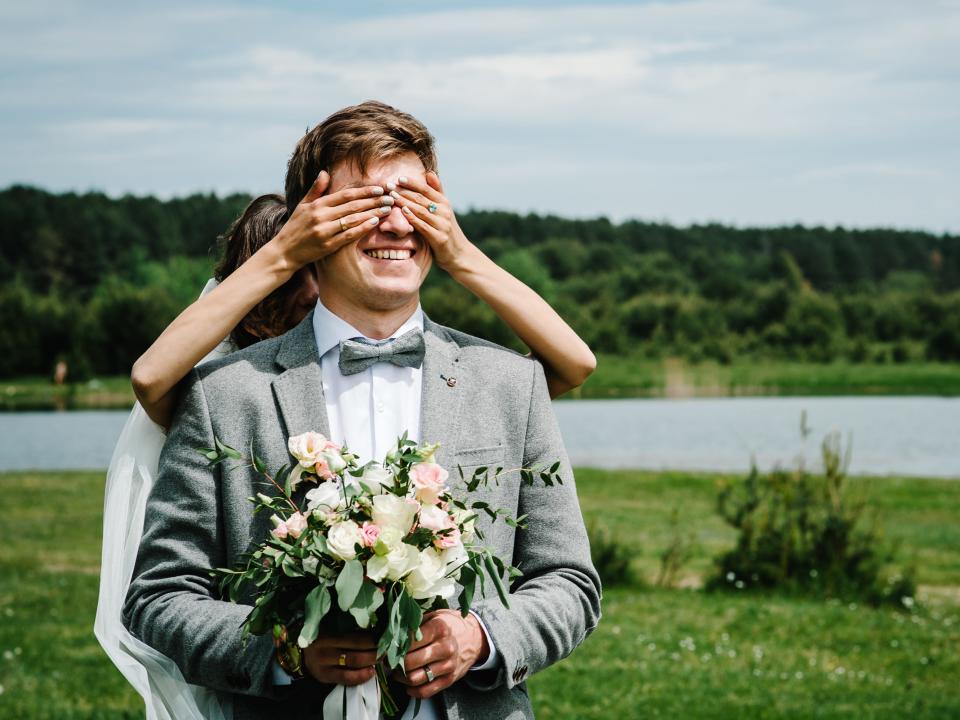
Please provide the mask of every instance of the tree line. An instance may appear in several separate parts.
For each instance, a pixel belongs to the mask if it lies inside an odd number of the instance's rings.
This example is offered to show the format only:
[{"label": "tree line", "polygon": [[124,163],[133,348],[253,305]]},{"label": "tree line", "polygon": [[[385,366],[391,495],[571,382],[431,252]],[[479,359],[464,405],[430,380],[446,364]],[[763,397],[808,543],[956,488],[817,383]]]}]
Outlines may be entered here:
[{"label": "tree line", "polygon": [[[632,220],[624,223],[472,210],[458,215],[465,233],[492,258],[541,293],[598,353],[730,362],[742,358],[828,362],[839,358],[859,362],[960,361],[960,237],[917,231],[810,227],[738,228],[716,224],[682,227]],[[0,377],[48,374],[59,359],[67,360],[73,378],[94,374],[122,374],[177,313],[196,298],[217,258],[216,239],[242,211],[250,196],[201,194],[167,200],[132,196],[112,198],[100,193],[52,193],[32,187],[12,186],[0,192],[0,314]],[[434,271],[423,289],[423,306],[432,319],[520,349],[517,341],[492,312],[440,271]]]}]

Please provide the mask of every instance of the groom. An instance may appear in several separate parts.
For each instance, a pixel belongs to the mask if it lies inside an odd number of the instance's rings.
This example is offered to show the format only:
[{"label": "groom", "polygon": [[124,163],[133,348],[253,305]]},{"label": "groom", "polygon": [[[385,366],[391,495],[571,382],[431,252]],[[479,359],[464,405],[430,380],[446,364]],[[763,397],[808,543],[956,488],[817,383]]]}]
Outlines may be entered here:
[{"label": "groom", "polygon": [[419,289],[433,262],[424,234],[454,217],[445,202],[432,202],[425,174],[437,166],[432,137],[419,121],[382,103],[369,102],[337,112],[300,140],[288,167],[287,202],[295,208],[321,170],[331,171],[331,193],[347,187],[380,186],[392,190],[399,181],[423,191],[396,195],[369,234],[318,262],[320,300],[314,311],[290,332],[195,369],[187,382],[177,415],[161,457],[157,482],[148,502],[142,543],[124,610],[124,623],[134,635],[176,661],[187,681],[231,694],[235,718],[318,718],[331,684],[358,684],[373,676],[374,644],[362,635],[320,638],[304,654],[305,677],[292,677],[279,667],[270,637],[255,637],[242,644],[239,628],[250,607],[222,601],[208,568],[234,566],[251,543],[265,538],[271,526],[265,515],[254,515],[248,497],[261,489],[254,471],[210,468],[197,448],[214,446],[214,438],[243,449],[251,442],[270,469],[291,462],[284,439],[313,429],[347,445],[362,461],[381,458],[405,429],[419,442],[440,442],[437,461],[454,472],[459,464],[467,477],[479,466],[514,468],[561,464],[562,487],[522,487],[516,472],[476,493],[491,504],[528,517],[524,531],[480,520],[487,544],[523,571],[510,590],[510,609],[504,608],[489,584],[466,619],[453,609],[427,613],[422,638],[411,647],[401,681],[409,696],[424,699],[420,718],[532,718],[525,678],[568,655],[595,628],[600,616],[600,581],[593,567],[570,466],[551,407],[541,364],[516,353],[430,321],[419,308]]}]

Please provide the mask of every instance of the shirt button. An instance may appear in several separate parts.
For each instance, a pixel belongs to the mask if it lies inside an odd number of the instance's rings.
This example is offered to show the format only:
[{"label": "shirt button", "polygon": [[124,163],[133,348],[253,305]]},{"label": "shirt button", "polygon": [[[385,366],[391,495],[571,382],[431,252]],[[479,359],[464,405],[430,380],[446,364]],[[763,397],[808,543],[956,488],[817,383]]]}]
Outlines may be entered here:
[{"label": "shirt button", "polygon": [[376,403],[376,409],[378,413],[383,413],[384,409],[384,404],[381,400]]}]

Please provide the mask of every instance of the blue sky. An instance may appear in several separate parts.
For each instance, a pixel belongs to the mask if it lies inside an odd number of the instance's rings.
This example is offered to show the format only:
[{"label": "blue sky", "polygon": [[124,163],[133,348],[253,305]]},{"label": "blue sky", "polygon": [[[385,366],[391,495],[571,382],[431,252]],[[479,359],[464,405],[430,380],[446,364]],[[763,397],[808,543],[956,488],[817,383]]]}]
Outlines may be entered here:
[{"label": "blue sky", "polygon": [[302,132],[344,105],[376,97],[411,112],[430,126],[438,141],[441,174],[455,206],[551,212],[567,216],[769,225],[790,223],[905,227],[960,233],[960,0],[893,2],[733,0],[604,4],[527,2],[441,3],[76,2],[33,0],[0,8],[0,187],[19,181],[55,190],[151,193],[166,197],[202,190],[264,192],[282,189],[286,160]]}]

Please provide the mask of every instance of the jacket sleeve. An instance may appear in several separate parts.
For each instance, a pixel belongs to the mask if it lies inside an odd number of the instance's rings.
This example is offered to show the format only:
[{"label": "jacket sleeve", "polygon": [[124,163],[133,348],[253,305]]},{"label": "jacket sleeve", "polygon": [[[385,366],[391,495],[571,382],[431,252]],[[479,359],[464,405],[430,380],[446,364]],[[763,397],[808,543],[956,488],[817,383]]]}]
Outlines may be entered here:
[{"label": "jacket sleeve", "polygon": [[274,697],[271,669],[273,650],[270,636],[250,636],[245,643],[241,638],[241,625],[251,607],[220,600],[215,581],[209,574],[210,569],[226,565],[223,519],[219,490],[220,468],[210,468],[198,448],[214,446],[213,431],[202,383],[195,369],[188,380],[169,436],[161,454],[157,479],[147,502],[143,533],[134,572],[123,610],[123,623],[134,636],[175,661],[187,682],[230,692]]},{"label": "jacket sleeve", "polygon": [[490,690],[504,684],[509,688],[570,654],[596,627],[601,615],[601,583],[591,560],[589,543],[576,492],[574,477],[551,404],[543,369],[539,362],[535,362],[523,457],[524,467],[548,467],[559,460],[563,484],[548,488],[538,481],[531,487],[522,486],[519,492],[518,515],[527,514],[526,529],[517,530],[513,562],[523,573],[509,592],[510,609],[505,608],[496,596],[484,598],[473,607],[483,620],[502,659],[496,671],[470,673],[464,680],[476,690]]}]

